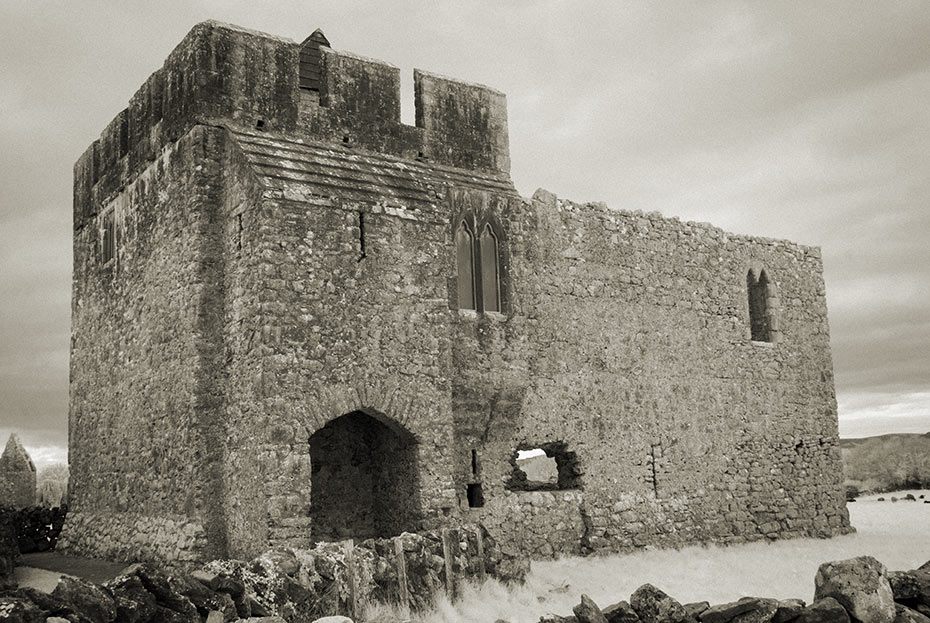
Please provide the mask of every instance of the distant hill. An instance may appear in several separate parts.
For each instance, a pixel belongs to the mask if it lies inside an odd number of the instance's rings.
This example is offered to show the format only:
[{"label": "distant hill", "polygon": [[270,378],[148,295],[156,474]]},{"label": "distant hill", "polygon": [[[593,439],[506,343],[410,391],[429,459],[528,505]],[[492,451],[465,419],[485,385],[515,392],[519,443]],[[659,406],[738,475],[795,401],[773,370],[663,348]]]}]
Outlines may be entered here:
[{"label": "distant hill", "polygon": [[535,456],[517,460],[517,464],[520,469],[526,473],[528,481],[540,483],[548,483],[555,484],[558,480],[558,470],[554,459],[545,455]]},{"label": "distant hill", "polygon": [[848,487],[853,486],[863,492],[868,491],[879,492],[913,488],[930,488],[930,433],[924,434],[890,434],[871,437],[850,439],[840,439],[840,446],[844,467],[845,483]]}]

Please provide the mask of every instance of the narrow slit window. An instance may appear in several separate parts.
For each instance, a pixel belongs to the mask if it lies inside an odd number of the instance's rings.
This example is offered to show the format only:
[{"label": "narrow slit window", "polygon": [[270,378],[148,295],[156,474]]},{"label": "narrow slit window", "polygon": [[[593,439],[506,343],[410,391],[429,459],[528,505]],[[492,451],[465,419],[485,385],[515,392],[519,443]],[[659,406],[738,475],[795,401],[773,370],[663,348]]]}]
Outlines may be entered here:
[{"label": "narrow slit window", "polygon": [[358,215],[359,241],[359,256],[358,261],[361,261],[367,257],[365,233],[365,213],[359,210]]},{"label": "narrow slit window", "polygon": [[498,240],[490,225],[486,225],[480,236],[481,270],[481,276],[483,307],[485,311],[501,312],[500,297],[499,247]]},{"label": "narrow slit window", "polygon": [[123,111],[120,116],[119,139],[119,149],[118,156],[122,157],[127,155],[129,150],[129,123],[128,125],[129,116],[127,111]]},{"label": "narrow slit window", "polygon": [[455,234],[455,240],[457,264],[457,277],[458,309],[476,310],[475,299],[474,248],[474,239],[466,224],[462,221]]},{"label": "narrow slit window", "polygon": [[241,258],[242,243],[243,227],[242,215],[241,213],[237,215],[236,245],[237,258]]},{"label": "narrow slit window", "polygon": [[106,264],[115,257],[116,251],[116,231],[114,214],[111,210],[103,216],[102,231],[102,255],[103,263]]},{"label": "narrow slit window", "polygon": [[765,270],[760,271],[758,279],[755,278],[752,269],[747,274],[747,284],[751,339],[754,341],[771,342],[771,330],[768,306],[768,280]]}]

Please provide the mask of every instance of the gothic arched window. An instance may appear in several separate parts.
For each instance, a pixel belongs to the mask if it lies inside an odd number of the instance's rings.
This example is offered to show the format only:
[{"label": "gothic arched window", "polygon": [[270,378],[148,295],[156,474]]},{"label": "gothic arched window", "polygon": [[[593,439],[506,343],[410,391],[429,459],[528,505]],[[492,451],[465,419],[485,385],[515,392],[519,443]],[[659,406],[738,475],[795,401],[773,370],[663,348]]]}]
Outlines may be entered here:
[{"label": "gothic arched window", "polygon": [[491,227],[488,223],[480,235],[481,282],[483,307],[484,311],[501,312],[500,295],[499,248],[498,240]]},{"label": "gothic arched window", "polygon": [[455,236],[457,275],[458,309],[476,310],[476,296],[474,262],[474,238],[466,223],[462,221],[456,231]]},{"label": "gothic arched window", "polygon": [[768,306],[769,290],[767,276],[765,270],[760,271],[758,279],[754,276],[753,270],[750,269],[747,276],[748,303],[749,309],[751,339],[754,341],[771,342],[771,327]]}]

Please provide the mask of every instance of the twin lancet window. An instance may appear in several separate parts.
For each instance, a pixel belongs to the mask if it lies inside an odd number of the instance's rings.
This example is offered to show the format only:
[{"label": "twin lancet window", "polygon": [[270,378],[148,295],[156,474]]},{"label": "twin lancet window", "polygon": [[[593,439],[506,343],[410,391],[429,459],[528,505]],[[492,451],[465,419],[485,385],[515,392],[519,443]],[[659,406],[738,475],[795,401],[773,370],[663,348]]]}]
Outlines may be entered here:
[{"label": "twin lancet window", "polygon": [[501,285],[499,259],[499,241],[490,224],[486,224],[477,237],[466,221],[462,221],[456,229],[455,238],[457,265],[457,278],[458,308],[462,309],[501,312]]}]

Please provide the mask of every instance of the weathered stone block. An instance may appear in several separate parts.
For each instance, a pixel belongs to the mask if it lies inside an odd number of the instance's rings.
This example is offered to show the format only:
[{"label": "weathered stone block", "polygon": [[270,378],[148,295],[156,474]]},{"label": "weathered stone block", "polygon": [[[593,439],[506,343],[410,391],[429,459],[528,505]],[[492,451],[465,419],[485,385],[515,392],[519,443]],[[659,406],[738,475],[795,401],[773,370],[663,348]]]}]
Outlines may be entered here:
[{"label": "weathered stone block", "polygon": [[679,602],[651,584],[646,584],[636,589],[631,596],[630,604],[643,623],[680,623],[686,620],[688,615],[684,608]]},{"label": "weathered stone block", "polygon": [[810,605],[806,606],[795,621],[798,623],[850,623],[850,618],[845,608],[835,599],[831,597],[816,600]]},{"label": "weathered stone block", "polygon": [[900,604],[895,604],[896,614],[894,621],[894,623],[930,623],[930,618],[915,610]]},{"label": "weathered stone block", "polygon": [[607,619],[595,602],[586,595],[582,594],[580,603],[573,607],[573,612],[579,623],[607,623]]},{"label": "weathered stone block", "polygon": [[855,619],[872,623],[890,623],[895,617],[894,598],[884,565],[870,556],[862,556],[851,559],[826,563],[820,566],[815,578],[815,600],[831,597],[837,600],[849,613]]},{"label": "weathered stone block", "polygon": [[892,571],[887,574],[890,587],[895,601],[901,601],[917,599],[920,595],[921,584],[917,576],[914,572],[900,571]]},{"label": "weathered stone block", "polygon": [[778,608],[777,600],[772,599],[745,597],[738,601],[710,607],[699,615],[699,619],[703,623],[767,623],[772,620]]},{"label": "weathered stone block", "polygon": [[779,600],[777,604],[777,609],[772,619],[772,623],[787,623],[796,619],[804,609],[806,604],[803,600],[797,599],[790,599],[786,600]]},{"label": "weathered stone block", "polygon": [[116,607],[112,595],[105,589],[99,586],[80,579],[62,575],[50,596],[68,604],[73,611],[79,613],[94,623],[110,623],[116,619]]},{"label": "weathered stone block", "polygon": [[639,623],[640,619],[638,615],[628,602],[624,601],[620,601],[605,608],[602,611],[608,623]]},{"label": "weathered stone block", "polygon": [[30,601],[22,598],[5,596],[0,596],[0,616],[4,622],[13,623],[45,623],[46,617],[38,607]]}]

